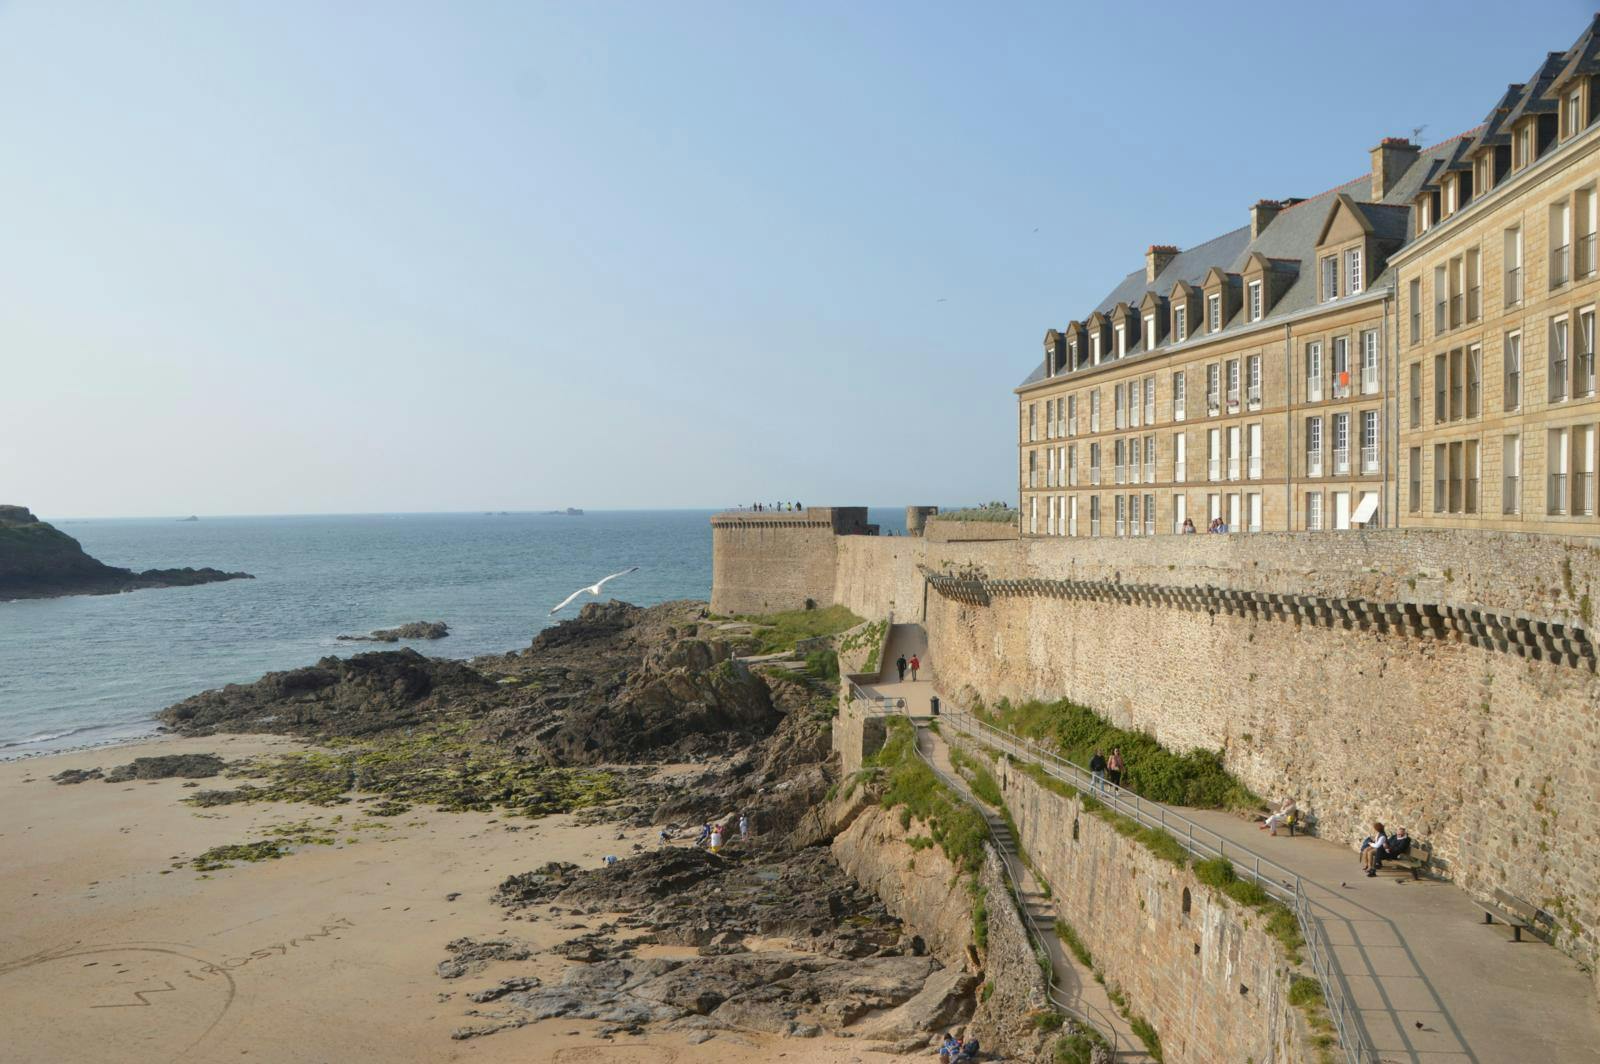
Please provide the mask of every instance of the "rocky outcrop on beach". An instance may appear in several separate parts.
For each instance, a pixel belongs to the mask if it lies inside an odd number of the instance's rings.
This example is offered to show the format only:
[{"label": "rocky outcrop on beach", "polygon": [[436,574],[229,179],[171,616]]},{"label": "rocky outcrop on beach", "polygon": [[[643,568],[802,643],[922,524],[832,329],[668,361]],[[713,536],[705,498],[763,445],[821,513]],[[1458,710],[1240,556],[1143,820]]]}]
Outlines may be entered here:
[{"label": "rocky outcrop on beach", "polygon": [[340,641],[377,642],[394,643],[402,640],[425,639],[433,640],[443,638],[449,635],[448,626],[443,622],[418,621],[409,623],[393,628],[375,630],[366,635],[351,635],[341,634],[335,638]]},{"label": "rocky outcrop on beach", "polygon": [[252,684],[237,684],[195,695],[160,712],[159,719],[171,729],[185,735],[205,735],[221,732],[279,733],[319,739],[375,735],[435,723],[483,708],[498,696],[495,685],[475,669],[456,661],[426,657],[411,649],[358,654],[348,658],[326,657],[309,667],[270,673]]},{"label": "rocky outcrop on beach", "polygon": [[86,554],[76,539],[37,519],[26,507],[0,504],[0,600],[44,598],[83,594],[110,594],[149,588],[188,586],[237,579],[252,579],[251,574],[206,568],[149,569],[141,572],[107,565]]}]

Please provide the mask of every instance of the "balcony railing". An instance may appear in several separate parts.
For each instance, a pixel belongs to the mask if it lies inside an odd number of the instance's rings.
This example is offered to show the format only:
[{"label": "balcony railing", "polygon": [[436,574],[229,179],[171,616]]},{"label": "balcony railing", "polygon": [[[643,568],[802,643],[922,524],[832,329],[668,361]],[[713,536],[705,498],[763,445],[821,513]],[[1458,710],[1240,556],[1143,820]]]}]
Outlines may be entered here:
[{"label": "balcony railing", "polygon": [[1440,300],[1435,303],[1434,326],[1434,330],[1435,334],[1441,334],[1446,331],[1447,309],[1447,302],[1444,300]]},{"label": "balcony railing", "polygon": [[1047,420],[1046,429],[1047,438],[1055,439],[1056,433],[1056,423],[1053,417]]},{"label": "balcony railing", "polygon": [[1520,404],[1520,374],[1518,370],[1512,369],[1506,373],[1506,382],[1505,409],[1510,410],[1516,410]]},{"label": "balcony railing", "polygon": [[1572,249],[1570,244],[1563,244],[1552,249],[1550,257],[1550,287],[1555,288],[1565,285],[1570,278],[1571,254]]},{"label": "balcony railing", "polygon": [[1441,478],[1436,478],[1434,482],[1433,509],[1434,514],[1444,512],[1448,493],[1447,488],[1447,482]]},{"label": "balcony railing", "polygon": [[1596,390],[1595,355],[1593,351],[1579,351],[1576,356],[1574,367],[1574,395],[1586,397],[1594,395]]},{"label": "balcony railing", "polygon": [[1140,475],[1141,471],[1141,467],[1139,463],[1135,462],[1130,462],[1128,469],[1128,475],[1129,483],[1136,484],[1140,483],[1141,479]]},{"label": "balcony railing", "polygon": [[1523,282],[1522,269],[1519,265],[1507,269],[1505,273],[1505,298],[1506,306],[1510,307],[1521,303],[1523,296]]},{"label": "balcony railing", "polygon": [[1119,515],[1115,520],[1115,536],[1122,537],[1126,535],[1125,526],[1125,518]]},{"label": "balcony railing", "polygon": [[1376,366],[1363,366],[1362,371],[1362,389],[1364,394],[1375,393],[1379,387],[1379,381],[1378,370]]},{"label": "balcony railing", "polygon": [[1334,447],[1333,468],[1335,474],[1348,474],[1350,470],[1349,447]]},{"label": "balcony railing", "polygon": [[1146,424],[1154,425],[1156,418],[1156,406],[1153,399],[1145,404],[1145,420]]},{"label": "balcony railing", "polygon": [[1144,466],[1144,478],[1146,483],[1155,483],[1156,479],[1156,465],[1154,461],[1147,461]]},{"label": "balcony railing", "polygon": [[1547,503],[1547,513],[1554,515],[1559,515],[1567,513],[1567,475],[1563,473],[1549,473],[1548,478]]},{"label": "balcony railing", "polygon": [[1450,513],[1462,513],[1462,481],[1453,475],[1448,484],[1448,509]]},{"label": "balcony railing", "polygon": [[1054,468],[1047,469],[1046,487],[1055,487],[1057,474]]},{"label": "balcony railing", "polygon": [[1575,272],[1577,277],[1587,277],[1596,273],[1597,266],[1596,255],[1596,233],[1590,233],[1578,237],[1576,244],[1576,255]]},{"label": "balcony railing", "polygon": [[1515,474],[1508,474],[1503,477],[1503,514],[1512,515],[1520,513],[1520,476]]},{"label": "balcony railing", "polygon": [[1306,455],[1306,475],[1310,477],[1319,477],[1323,475],[1323,456],[1321,450],[1308,451]]},{"label": "balcony railing", "polygon": [[1241,462],[1240,456],[1235,454],[1228,457],[1228,480],[1236,480],[1240,479]]},{"label": "balcony railing", "polygon": [[1350,397],[1352,388],[1348,373],[1335,372],[1332,387],[1332,398],[1337,399],[1342,399]]},{"label": "balcony railing", "polygon": [[1100,431],[1100,417],[1098,412],[1092,412],[1090,418],[1090,432],[1096,432]]},{"label": "balcony railing", "polygon": [[1258,384],[1249,386],[1247,393],[1247,400],[1248,404],[1251,409],[1259,409],[1262,403],[1262,387]]},{"label": "balcony railing", "polygon": [[1260,479],[1262,475],[1262,456],[1253,454],[1248,457],[1248,463],[1247,467],[1249,479]]},{"label": "balcony railing", "polygon": [[1466,314],[1468,321],[1478,321],[1481,316],[1481,291],[1479,286],[1474,285],[1468,288]]},{"label": "balcony railing", "polygon": [[1377,472],[1379,462],[1377,445],[1364,445],[1361,450],[1362,456],[1362,472],[1367,473]]},{"label": "balcony railing", "polygon": [[1147,509],[1144,520],[1145,524],[1145,535],[1150,536],[1155,536],[1155,515]]},{"label": "balcony railing", "polygon": [[1216,393],[1208,393],[1206,397],[1207,416],[1216,417],[1220,412],[1220,396]]},{"label": "balcony railing", "polygon": [[1418,513],[1421,509],[1422,494],[1420,481],[1414,479],[1409,481],[1408,488],[1408,499],[1409,511],[1413,513]]},{"label": "balcony railing", "polygon": [[1173,476],[1173,480],[1178,483],[1183,483],[1187,481],[1186,468],[1186,461],[1178,461],[1174,463]]},{"label": "balcony railing", "polygon": [[1114,467],[1114,484],[1122,484],[1126,483],[1126,466],[1123,464],[1116,464]]},{"label": "balcony railing", "polygon": [[1181,399],[1174,399],[1172,407],[1172,420],[1179,421],[1185,420],[1186,416],[1185,405]]},{"label": "balcony railing", "polygon": [[1479,500],[1480,480],[1476,477],[1471,477],[1466,480],[1466,513],[1479,513]]},{"label": "balcony railing", "polygon": [[1097,538],[1101,536],[1101,530],[1102,522],[1100,517],[1092,517],[1090,524],[1091,536]]},{"label": "balcony railing", "polygon": [[1077,486],[1078,482],[1078,476],[1076,464],[1068,465],[1067,473],[1068,481],[1068,486]]},{"label": "balcony railing", "polygon": [[1078,431],[1078,419],[1075,413],[1068,418],[1068,435],[1076,435]]},{"label": "balcony railing", "polygon": [[1101,485],[1101,467],[1097,466],[1090,466],[1090,485]]},{"label": "balcony railing", "polygon": [[1595,501],[1594,486],[1595,474],[1591,472],[1581,472],[1573,474],[1573,490],[1572,513],[1593,516],[1595,509]]},{"label": "balcony railing", "polygon": [[1463,323],[1464,301],[1464,295],[1458,292],[1451,296],[1449,302],[1449,321],[1451,329],[1458,327]]},{"label": "balcony railing", "polygon": [[1039,487],[1039,477],[1036,470],[1030,470],[1028,478],[1028,487],[1033,488]]},{"label": "balcony railing", "polygon": [[1230,388],[1227,394],[1227,403],[1229,412],[1234,413],[1238,411],[1240,406],[1240,391],[1236,388]]},{"label": "balcony railing", "polygon": [[1551,359],[1550,368],[1550,401],[1566,400],[1568,393],[1567,366],[1569,361],[1565,358]]},{"label": "balcony railing", "polygon": [[1307,401],[1320,401],[1323,395],[1322,384],[1322,380],[1320,376],[1308,376],[1306,380],[1305,393],[1305,397]]},{"label": "balcony railing", "polygon": [[1216,481],[1221,479],[1221,460],[1220,456],[1214,456],[1208,459],[1208,479],[1212,481]]}]

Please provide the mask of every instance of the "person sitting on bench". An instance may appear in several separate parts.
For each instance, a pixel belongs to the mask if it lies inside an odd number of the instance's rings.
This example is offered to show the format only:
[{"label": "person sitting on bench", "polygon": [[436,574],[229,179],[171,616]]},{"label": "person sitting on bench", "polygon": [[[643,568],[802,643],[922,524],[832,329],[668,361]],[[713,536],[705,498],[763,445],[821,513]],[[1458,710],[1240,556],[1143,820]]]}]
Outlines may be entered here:
[{"label": "person sitting on bench", "polygon": [[1273,813],[1266,817],[1260,827],[1269,830],[1270,834],[1275,836],[1279,826],[1287,824],[1294,818],[1298,811],[1295,799],[1290,796],[1286,796]]},{"label": "person sitting on bench", "polygon": [[958,1064],[972,1064],[978,1060],[980,1049],[979,1041],[975,1037],[970,1039],[962,1046],[960,1055],[957,1059]]},{"label": "person sitting on bench", "polygon": [[1363,841],[1360,856],[1361,863],[1367,877],[1375,877],[1383,857],[1387,856],[1388,839],[1382,822],[1373,822],[1374,833]]},{"label": "person sitting on bench", "polygon": [[1394,834],[1388,840],[1382,858],[1387,859],[1393,859],[1404,855],[1410,851],[1412,841],[1404,827],[1399,827]]}]

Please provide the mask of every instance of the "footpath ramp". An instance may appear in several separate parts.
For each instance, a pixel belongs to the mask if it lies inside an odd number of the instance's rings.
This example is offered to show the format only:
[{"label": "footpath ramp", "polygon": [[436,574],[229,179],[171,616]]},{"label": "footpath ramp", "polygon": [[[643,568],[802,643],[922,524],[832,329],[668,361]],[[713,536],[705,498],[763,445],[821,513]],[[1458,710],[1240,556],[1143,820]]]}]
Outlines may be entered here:
[{"label": "footpath ramp", "polygon": [[[928,655],[927,636],[920,624],[893,624],[890,629],[878,676],[872,682],[860,686],[869,697],[888,700],[891,708],[898,710],[900,701],[904,700],[904,712],[912,716],[928,716],[931,710],[931,700],[935,693],[932,664]],[[919,657],[921,666],[914,682],[908,669],[904,682],[899,677],[895,662],[903,655],[908,661],[914,656]]]}]

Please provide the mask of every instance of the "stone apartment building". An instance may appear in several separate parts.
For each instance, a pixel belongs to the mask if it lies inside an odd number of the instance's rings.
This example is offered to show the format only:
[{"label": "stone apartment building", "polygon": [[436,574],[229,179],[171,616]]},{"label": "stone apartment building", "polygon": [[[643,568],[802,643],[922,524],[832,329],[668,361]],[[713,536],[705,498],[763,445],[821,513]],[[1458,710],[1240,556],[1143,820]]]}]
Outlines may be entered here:
[{"label": "stone apartment building", "polygon": [[1528,82],[1510,86],[1480,127],[1429,149],[1391,138],[1371,150],[1370,173],[1315,197],[1255,203],[1244,226],[1191,249],[1151,246],[1143,269],[1129,275],[1084,317],[1045,334],[1043,361],[1019,387],[1019,486],[1024,536],[1137,536],[1174,533],[1222,517],[1233,531],[1340,529],[1358,525],[1432,525],[1593,534],[1600,405],[1595,386],[1596,212],[1600,15],[1569,50],[1548,54]]}]

